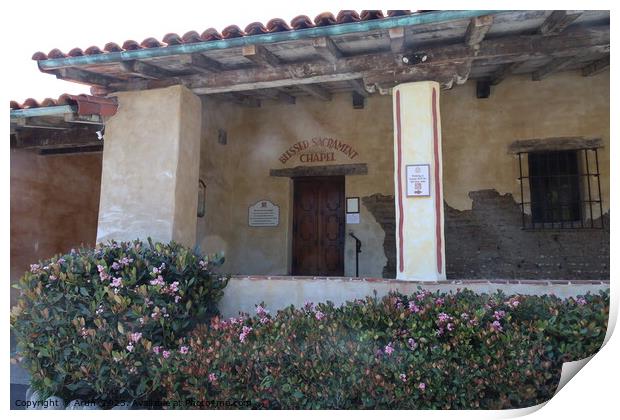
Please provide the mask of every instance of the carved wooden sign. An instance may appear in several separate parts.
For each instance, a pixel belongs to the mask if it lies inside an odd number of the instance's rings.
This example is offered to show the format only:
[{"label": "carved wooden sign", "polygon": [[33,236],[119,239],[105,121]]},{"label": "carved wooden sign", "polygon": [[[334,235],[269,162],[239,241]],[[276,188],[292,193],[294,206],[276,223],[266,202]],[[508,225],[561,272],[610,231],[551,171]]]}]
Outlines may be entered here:
[{"label": "carved wooden sign", "polygon": [[335,161],[338,153],[349,159],[354,159],[358,156],[358,152],[350,145],[342,141],[327,137],[316,137],[309,140],[303,140],[296,143],[284,151],[278,158],[283,165],[292,160],[297,160],[302,163],[325,162]]},{"label": "carved wooden sign", "polygon": [[248,222],[250,227],[271,227],[278,226],[279,222],[279,207],[270,201],[266,200],[262,200],[249,207],[248,214]]},{"label": "carved wooden sign", "polygon": [[430,197],[430,164],[417,164],[415,165],[407,165],[406,167],[407,197]]}]

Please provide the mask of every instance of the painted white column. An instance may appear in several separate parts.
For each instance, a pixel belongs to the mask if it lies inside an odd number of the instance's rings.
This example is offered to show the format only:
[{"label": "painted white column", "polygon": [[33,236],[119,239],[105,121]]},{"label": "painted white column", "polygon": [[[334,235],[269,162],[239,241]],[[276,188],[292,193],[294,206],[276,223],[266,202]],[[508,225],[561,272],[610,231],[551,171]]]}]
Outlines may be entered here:
[{"label": "painted white column", "polygon": [[393,89],[394,147],[397,266],[397,278],[404,280],[442,280],[446,278],[445,271],[444,213],[443,202],[441,132],[439,105],[440,85],[431,81],[400,84]]},{"label": "painted white column", "polygon": [[166,241],[174,240],[188,246],[195,246],[196,232],[201,123],[201,100],[182,85],[168,88],[133,92],[122,92],[117,94],[119,105],[117,114],[106,123],[97,241],[112,239],[123,241],[137,239],[145,240],[149,237],[156,241]]}]

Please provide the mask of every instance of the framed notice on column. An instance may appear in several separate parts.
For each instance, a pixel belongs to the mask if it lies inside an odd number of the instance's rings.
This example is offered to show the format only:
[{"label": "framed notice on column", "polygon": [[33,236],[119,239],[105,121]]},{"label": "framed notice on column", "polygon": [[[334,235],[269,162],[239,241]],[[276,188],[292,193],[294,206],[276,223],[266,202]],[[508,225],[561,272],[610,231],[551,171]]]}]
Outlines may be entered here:
[{"label": "framed notice on column", "polygon": [[406,193],[407,197],[430,197],[430,164],[415,164],[406,166],[406,186],[407,184]]}]

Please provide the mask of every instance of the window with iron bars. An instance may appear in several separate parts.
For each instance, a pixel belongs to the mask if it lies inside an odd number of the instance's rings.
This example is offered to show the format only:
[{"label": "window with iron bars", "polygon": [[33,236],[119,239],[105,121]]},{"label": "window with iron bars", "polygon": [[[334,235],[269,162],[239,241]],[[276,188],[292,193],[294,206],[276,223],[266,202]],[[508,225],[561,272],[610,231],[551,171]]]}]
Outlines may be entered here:
[{"label": "window with iron bars", "polygon": [[588,229],[603,228],[603,210],[597,147],[571,150],[518,152],[522,219],[523,228],[531,230],[550,229]]}]

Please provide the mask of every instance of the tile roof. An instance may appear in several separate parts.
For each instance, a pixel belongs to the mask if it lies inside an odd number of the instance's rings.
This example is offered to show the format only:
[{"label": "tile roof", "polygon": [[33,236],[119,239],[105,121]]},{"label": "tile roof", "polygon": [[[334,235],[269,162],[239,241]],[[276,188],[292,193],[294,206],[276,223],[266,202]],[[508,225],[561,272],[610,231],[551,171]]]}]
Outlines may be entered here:
[{"label": "tile roof", "polygon": [[77,106],[77,115],[90,115],[111,116],[115,114],[118,106],[116,98],[106,98],[82,94],[78,95],[63,94],[57,99],[47,98],[40,102],[32,98],[28,98],[21,104],[13,100],[10,101],[10,110],[17,110],[50,107],[68,105]]},{"label": "tile roof", "polygon": [[32,56],[32,60],[42,60],[103,54],[107,53],[163,47],[174,45],[203,42],[280,32],[301,30],[309,28],[345,24],[406,15],[423,13],[426,11],[392,10],[388,10],[385,16],[381,10],[362,10],[359,14],[353,10],[342,10],[335,16],[329,12],[320,13],[313,20],[305,15],[300,15],[292,19],[289,24],[285,20],[278,18],[271,19],[265,25],[260,22],[254,22],[247,25],[243,30],[236,25],[229,25],[220,32],[213,28],[208,28],[200,34],[196,31],[190,31],[181,36],[175,33],[169,33],[164,36],[161,41],[151,37],[147,38],[140,43],[134,40],[127,40],[120,45],[111,41],[105,45],[103,50],[96,46],[92,46],[84,50],[76,47],[65,53],[56,48],[46,54],[39,51]]}]

